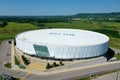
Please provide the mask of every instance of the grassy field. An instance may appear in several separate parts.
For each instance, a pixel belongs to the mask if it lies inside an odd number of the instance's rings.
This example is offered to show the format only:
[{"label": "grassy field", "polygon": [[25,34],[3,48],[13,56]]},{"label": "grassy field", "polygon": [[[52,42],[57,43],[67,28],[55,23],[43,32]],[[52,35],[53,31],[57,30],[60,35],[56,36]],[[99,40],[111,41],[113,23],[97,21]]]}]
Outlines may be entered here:
[{"label": "grassy field", "polygon": [[38,27],[28,23],[19,23],[9,22],[8,25],[3,28],[0,27],[0,42],[5,39],[10,39],[15,37],[15,35],[21,32],[29,30],[38,29]]},{"label": "grassy field", "polygon": [[116,54],[115,55],[116,59],[119,60],[120,60],[120,54],[118,53]]},{"label": "grassy field", "polygon": [[110,46],[116,48],[120,49],[120,23],[112,22],[102,22],[92,21],[94,22],[86,21],[71,21],[73,22],[64,23],[66,22],[54,23],[46,23],[47,26],[54,28],[68,28],[81,29],[90,30],[102,33],[108,35],[110,38]]},{"label": "grassy field", "polygon": [[[93,21],[83,20],[81,21],[74,21],[66,22],[50,23],[46,23],[44,24],[48,27],[57,28],[66,28],[81,29],[90,30],[102,33],[108,35],[110,38],[110,46],[116,48],[120,49],[120,23],[112,22],[101,22]],[[20,33],[21,32],[29,30],[38,29],[38,27],[34,25],[27,23],[21,23],[9,22],[7,26],[3,28],[0,28],[0,42],[5,39],[14,38],[16,34]]]}]

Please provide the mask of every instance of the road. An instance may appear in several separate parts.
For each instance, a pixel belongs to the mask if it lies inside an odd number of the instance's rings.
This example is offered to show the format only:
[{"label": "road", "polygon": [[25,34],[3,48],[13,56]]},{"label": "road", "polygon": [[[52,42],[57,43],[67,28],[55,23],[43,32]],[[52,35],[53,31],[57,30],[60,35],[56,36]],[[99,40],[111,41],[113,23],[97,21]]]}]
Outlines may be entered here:
[{"label": "road", "polygon": [[41,79],[44,80],[62,80],[60,79],[68,80],[72,80],[76,78],[79,78],[90,75],[91,74],[93,74],[103,72],[116,69],[120,68],[120,64],[113,64],[115,65],[111,64],[110,65],[98,66],[100,67],[96,66],[98,67],[92,67],[84,69],[76,69],[69,71],[62,72],[54,74],[40,76],[38,77],[36,75],[32,75],[32,73],[28,78],[27,76],[27,80],[32,80],[35,78],[33,77],[39,78],[37,80]]},{"label": "road", "polygon": [[3,73],[11,75],[11,76],[20,77],[24,76],[26,73],[24,72],[17,71],[8,69],[3,67],[4,65],[2,64],[9,62],[10,62],[11,55],[10,51],[11,53],[11,44],[8,43],[8,41],[3,41],[0,46],[0,73]]},{"label": "road", "polygon": [[112,73],[100,76],[94,79],[91,80],[120,80],[120,72],[115,72],[113,73]]},{"label": "road", "polygon": [[[77,68],[73,69],[60,71],[58,72],[54,72],[51,74],[50,72],[45,74],[45,71],[42,75],[42,72],[41,75],[37,75],[33,74],[28,75],[25,80],[73,80],[75,78],[79,78],[90,75],[91,74],[93,74],[106,71],[117,69],[120,69],[120,60],[119,62],[118,60],[119,64],[116,62],[117,63],[108,62],[113,64],[111,64],[98,66],[97,66],[85,68],[81,69],[82,68]],[[1,62],[0,65],[0,72],[3,73],[8,74],[12,76],[21,78],[22,77],[26,74],[27,74],[27,73],[19,71],[17,71],[9,69],[4,68],[3,65],[1,65],[2,64],[6,62],[9,62],[10,60],[10,45],[11,47],[10,43],[9,45],[7,41],[3,41],[1,44],[0,49],[0,62]],[[8,55],[9,53],[9,57]]]}]

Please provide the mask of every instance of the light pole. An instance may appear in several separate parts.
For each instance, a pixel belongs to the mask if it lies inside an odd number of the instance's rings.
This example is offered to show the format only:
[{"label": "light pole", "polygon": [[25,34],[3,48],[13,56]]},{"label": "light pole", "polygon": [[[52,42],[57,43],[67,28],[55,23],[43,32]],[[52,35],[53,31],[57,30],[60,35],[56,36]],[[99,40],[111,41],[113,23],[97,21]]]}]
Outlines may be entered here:
[{"label": "light pole", "polygon": [[0,62],[1,68],[0,66],[2,73],[3,75],[4,73],[4,69],[2,69],[3,65],[2,67],[2,62],[0,60]]},{"label": "light pole", "polygon": [[119,72],[117,72],[116,80],[118,80],[118,78]]}]

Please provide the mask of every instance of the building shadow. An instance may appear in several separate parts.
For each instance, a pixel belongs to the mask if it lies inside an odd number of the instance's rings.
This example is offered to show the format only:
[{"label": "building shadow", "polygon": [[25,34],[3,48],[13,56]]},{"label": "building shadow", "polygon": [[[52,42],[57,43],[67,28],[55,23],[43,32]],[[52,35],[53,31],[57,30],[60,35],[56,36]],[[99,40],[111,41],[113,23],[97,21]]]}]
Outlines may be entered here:
[{"label": "building shadow", "polygon": [[115,54],[114,50],[113,50],[110,48],[108,48],[108,51],[103,55],[107,60],[108,61],[112,58],[113,58]]}]

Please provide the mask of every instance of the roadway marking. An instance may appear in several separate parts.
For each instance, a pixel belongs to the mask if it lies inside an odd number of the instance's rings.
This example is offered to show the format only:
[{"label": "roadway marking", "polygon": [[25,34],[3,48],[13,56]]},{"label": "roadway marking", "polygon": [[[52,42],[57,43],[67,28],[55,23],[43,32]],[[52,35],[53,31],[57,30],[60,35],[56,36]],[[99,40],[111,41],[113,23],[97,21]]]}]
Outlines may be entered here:
[{"label": "roadway marking", "polygon": [[25,80],[25,78],[26,78],[32,73],[28,72],[21,78],[21,80]]}]

